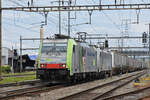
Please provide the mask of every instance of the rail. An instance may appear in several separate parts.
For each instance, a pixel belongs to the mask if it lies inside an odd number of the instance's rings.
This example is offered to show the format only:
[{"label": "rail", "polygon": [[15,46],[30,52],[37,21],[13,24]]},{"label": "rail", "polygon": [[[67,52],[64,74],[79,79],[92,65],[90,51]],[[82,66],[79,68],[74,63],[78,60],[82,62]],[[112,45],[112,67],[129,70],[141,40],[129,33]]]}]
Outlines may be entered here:
[{"label": "rail", "polygon": [[[138,77],[139,77],[145,74],[145,72],[139,72],[141,73],[137,73],[123,78],[112,81],[104,84],[100,85],[97,86],[83,91],[76,93],[75,93],[71,95],[60,98],[59,100],[64,100],[75,99],[73,100],[77,99],[82,98],[82,97],[87,99],[88,100],[90,98],[90,100],[92,99],[95,100],[100,98],[104,98],[102,97],[107,95],[108,96],[107,94],[110,93],[118,88],[122,87],[122,86],[127,84]],[[104,89],[104,87],[105,87],[109,88],[106,86],[110,86],[109,87],[113,84],[118,84],[120,82],[122,83],[117,86],[103,93],[100,93],[100,95],[96,94],[97,95],[91,96],[89,97],[89,93],[92,91],[96,90],[97,89],[101,89],[99,88]],[[85,97],[88,96],[88,98]],[[126,80],[125,82],[123,81]]]}]

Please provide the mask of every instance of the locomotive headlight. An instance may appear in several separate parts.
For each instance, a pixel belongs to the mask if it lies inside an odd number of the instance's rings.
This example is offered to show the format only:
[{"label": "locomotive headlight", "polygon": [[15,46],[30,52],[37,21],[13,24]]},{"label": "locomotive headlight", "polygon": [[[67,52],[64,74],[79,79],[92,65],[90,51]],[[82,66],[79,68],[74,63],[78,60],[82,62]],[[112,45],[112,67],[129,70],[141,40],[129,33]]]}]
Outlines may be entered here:
[{"label": "locomotive headlight", "polygon": [[40,67],[43,68],[44,68],[44,64],[41,64]]},{"label": "locomotive headlight", "polygon": [[63,65],[64,69],[66,66],[64,63]]},{"label": "locomotive headlight", "polygon": [[60,64],[60,67],[65,68],[66,66],[66,64]]},{"label": "locomotive headlight", "polygon": [[46,64],[41,64],[40,67],[42,68],[46,68]]}]

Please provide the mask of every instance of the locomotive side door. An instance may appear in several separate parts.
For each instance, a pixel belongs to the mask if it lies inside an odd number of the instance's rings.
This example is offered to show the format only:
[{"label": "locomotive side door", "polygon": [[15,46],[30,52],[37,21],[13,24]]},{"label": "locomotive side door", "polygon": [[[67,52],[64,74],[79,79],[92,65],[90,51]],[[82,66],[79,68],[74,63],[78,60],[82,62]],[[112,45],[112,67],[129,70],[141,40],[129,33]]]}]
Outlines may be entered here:
[{"label": "locomotive side door", "polygon": [[74,74],[75,73],[79,73],[80,71],[80,60],[79,47],[78,45],[74,45],[73,47],[72,60],[72,73]]}]

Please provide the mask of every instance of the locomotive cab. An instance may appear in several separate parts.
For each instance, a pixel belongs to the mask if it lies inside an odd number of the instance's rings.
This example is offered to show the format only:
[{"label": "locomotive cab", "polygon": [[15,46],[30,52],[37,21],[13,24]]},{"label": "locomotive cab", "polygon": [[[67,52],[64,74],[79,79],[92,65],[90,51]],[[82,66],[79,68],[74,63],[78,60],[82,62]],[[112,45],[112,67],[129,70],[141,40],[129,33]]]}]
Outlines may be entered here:
[{"label": "locomotive cab", "polygon": [[40,64],[40,68],[55,69],[65,69],[66,67],[66,63],[67,47],[67,41],[55,41],[57,40],[53,41],[55,40],[48,42],[43,42],[41,51]]},{"label": "locomotive cab", "polygon": [[69,73],[67,69],[66,63],[67,55],[67,44],[68,46],[67,41],[69,40],[65,39],[56,39],[54,40],[45,40],[45,41],[43,40],[40,53],[40,58],[39,62],[40,60],[39,66],[37,72],[37,78],[40,78],[41,80],[50,81],[52,83],[58,82],[58,80],[60,81],[64,81],[68,80],[66,78],[69,74]]}]

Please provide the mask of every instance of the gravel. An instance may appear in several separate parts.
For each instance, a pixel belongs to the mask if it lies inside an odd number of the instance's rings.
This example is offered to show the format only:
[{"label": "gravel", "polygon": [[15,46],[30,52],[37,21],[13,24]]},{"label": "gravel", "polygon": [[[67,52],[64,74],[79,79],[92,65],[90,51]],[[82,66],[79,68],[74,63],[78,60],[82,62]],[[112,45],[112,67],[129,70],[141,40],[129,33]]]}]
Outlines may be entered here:
[{"label": "gravel", "polygon": [[134,72],[132,73],[126,74],[118,76],[114,76],[111,78],[110,78],[99,80],[94,81],[81,84],[70,86],[63,88],[52,90],[47,92],[39,93],[41,94],[36,94],[32,95],[32,94],[29,96],[30,95],[26,96],[21,96],[10,100],[55,100],[63,97],[68,96],[81,91],[86,90],[93,87],[109,82],[125,77],[136,73],[138,72]]}]

